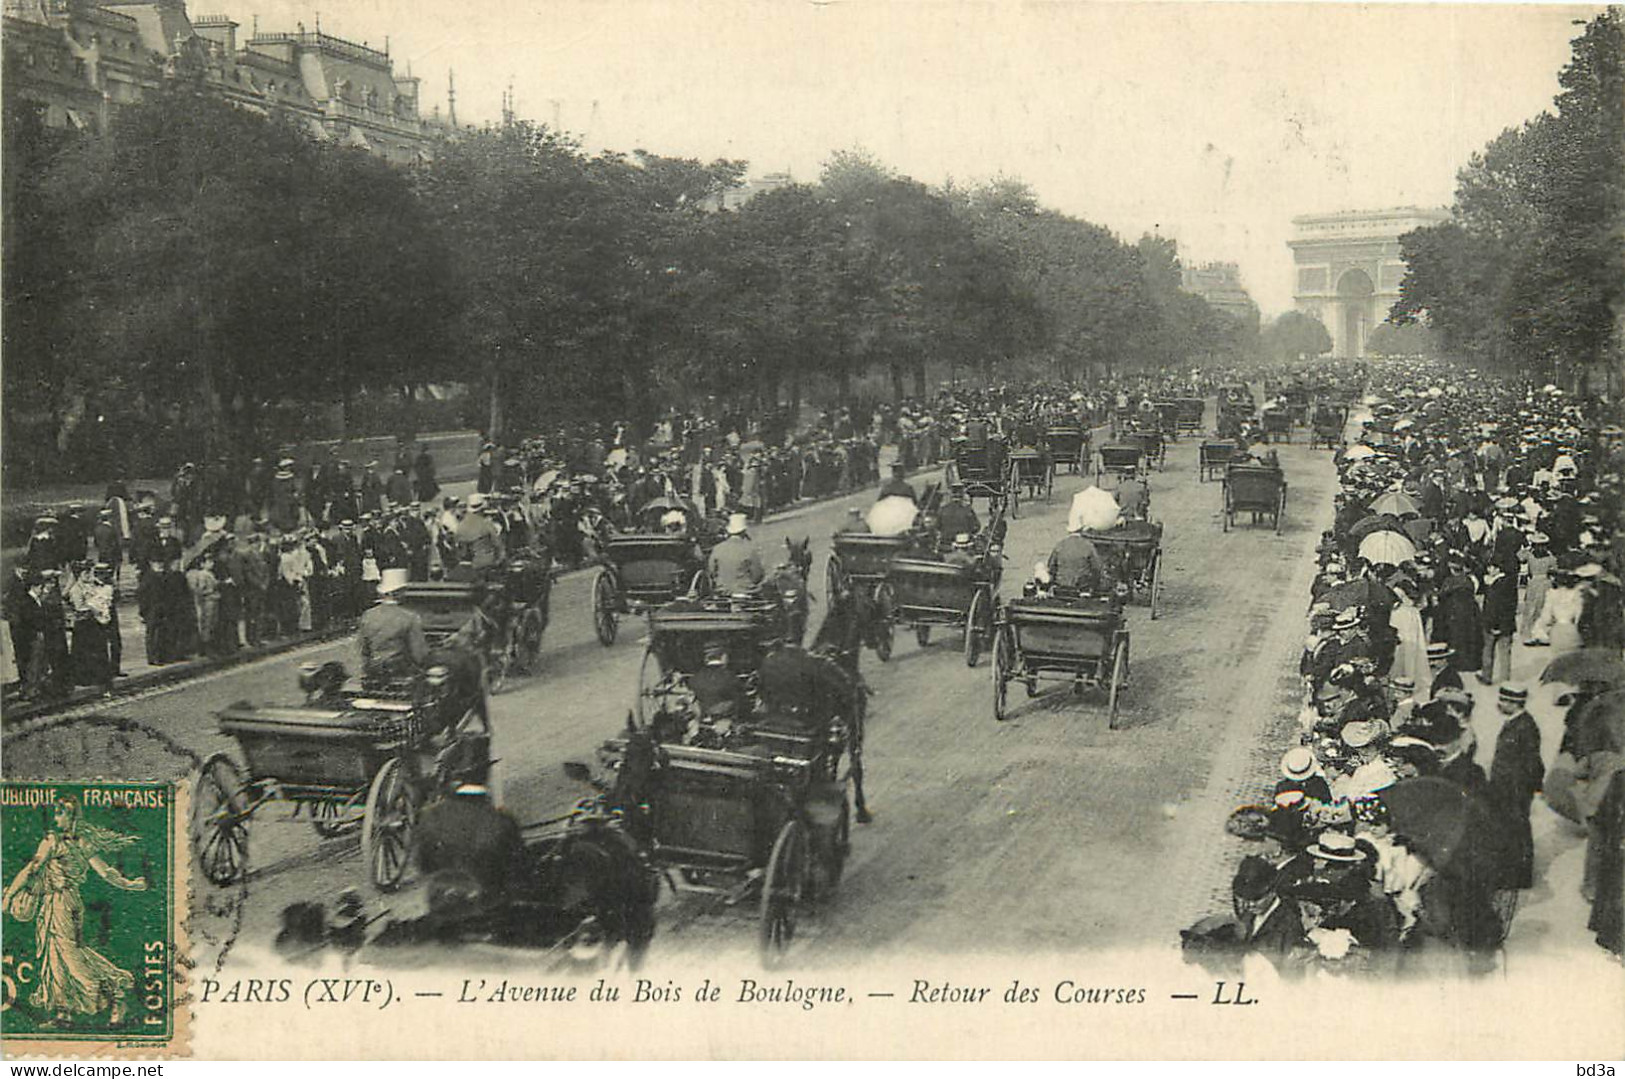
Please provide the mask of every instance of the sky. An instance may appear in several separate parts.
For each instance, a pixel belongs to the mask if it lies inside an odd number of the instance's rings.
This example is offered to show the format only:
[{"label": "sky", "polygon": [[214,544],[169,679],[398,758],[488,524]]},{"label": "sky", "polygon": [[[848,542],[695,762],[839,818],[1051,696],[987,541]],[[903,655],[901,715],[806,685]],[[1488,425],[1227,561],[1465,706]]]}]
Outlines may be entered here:
[{"label": "sky", "polygon": [[1149,230],[1177,240],[1185,262],[1233,261],[1267,317],[1292,306],[1291,217],[1304,213],[1450,204],[1457,170],[1490,139],[1549,107],[1577,25],[1600,9],[1547,4],[1427,5],[1081,2],[1021,3],[1001,0],[524,0],[226,0],[254,6],[228,12],[248,29],[255,14],[263,31],[320,26],[327,33],[388,48],[398,67],[423,77],[423,108],[445,104],[448,70],[455,73],[459,121],[494,121],[510,84],[517,114],[578,134],[588,149],[644,150],[681,157],[746,159],[753,174],[784,171],[810,182],[833,151],[858,148],[927,185],[1010,176],[1027,181],[1045,206],[1107,226],[1130,241]]}]

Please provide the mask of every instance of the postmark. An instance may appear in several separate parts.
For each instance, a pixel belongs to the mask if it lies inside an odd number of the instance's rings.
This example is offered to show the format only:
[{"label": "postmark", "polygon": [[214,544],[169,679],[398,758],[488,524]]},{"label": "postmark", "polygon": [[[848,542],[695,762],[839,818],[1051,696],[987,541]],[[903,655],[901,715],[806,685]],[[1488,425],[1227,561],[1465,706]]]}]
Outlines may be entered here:
[{"label": "postmark", "polygon": [[95,782],[7,782],[0,785],[0,874],[3,880],[4,976],[0,1031],[8,1055],[125,1056],[176,1055],[185,1045],[186,1015],[178,979],[184,967],[181,921],[185,900],[185,860],[176,853],[176,821],[182,819],[174,783],[99,781]]}]

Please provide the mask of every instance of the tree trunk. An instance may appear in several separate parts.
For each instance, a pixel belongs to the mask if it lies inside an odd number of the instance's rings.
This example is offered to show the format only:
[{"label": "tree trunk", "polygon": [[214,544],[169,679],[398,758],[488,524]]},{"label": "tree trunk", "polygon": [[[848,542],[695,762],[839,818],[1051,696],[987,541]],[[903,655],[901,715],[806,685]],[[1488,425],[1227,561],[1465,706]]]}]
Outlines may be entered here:
[{"label": "tree trunk", "polygon": [[923,400],[927,395],[927,366],[924,358],[917,358],[913,363],[914,386],[914,397]]},{"label": "tree trunk", "polygon": [[894,360],[888,361],[888,367],[894,401],[901,401],[906,396],[901,362]]},{"label": "tree trunk", "polygon": [[486,440],[500,444],[504,417],[504,409],[503,392],[500,365],[493,363],[489,371],[489,405]]}]

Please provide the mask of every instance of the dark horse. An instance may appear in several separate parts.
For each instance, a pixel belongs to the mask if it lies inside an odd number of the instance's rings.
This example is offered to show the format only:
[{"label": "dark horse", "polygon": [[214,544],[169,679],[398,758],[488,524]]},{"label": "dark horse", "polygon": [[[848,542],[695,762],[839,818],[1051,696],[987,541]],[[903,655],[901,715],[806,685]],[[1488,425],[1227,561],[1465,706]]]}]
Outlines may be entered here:
[{"label": "dark horse", "polygon": [[784,541],[786,550],[785,560],[777,567],[772,576],[773,584],[781,598],[787,623],[787,640],[798,647],[804,639],[809,612],[810,597],[807,586],[812,564],[810,537],[804,537],[797,543],[786,537]]},{"label": "dark horse", "polygon": [[809,651],[838,666],[851,685],[852,705],[849,719],[849,752],[858,823],[868,823],[873,818],[866,805],[863,781],[863,752],[868,690],[859,670],[859,656],[868,636],[868,624],[874,616],[872,600],[861,592],[844,586],[826,598],[828,610]]}]

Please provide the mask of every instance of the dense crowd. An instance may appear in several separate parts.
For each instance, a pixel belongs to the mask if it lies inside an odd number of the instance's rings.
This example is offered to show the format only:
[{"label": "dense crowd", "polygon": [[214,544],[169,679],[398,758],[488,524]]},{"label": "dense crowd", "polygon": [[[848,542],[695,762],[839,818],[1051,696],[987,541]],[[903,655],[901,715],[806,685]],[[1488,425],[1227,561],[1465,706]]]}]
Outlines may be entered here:
[{"label": "dense crowd", "polygon": [[[1282,756],[1273,801],[1236,810],[1227,829],[1259,848],[1242,859],[1232,883],[1234,915],[1211,919],[1185,934],[1189,948],[1263,952],[1284,971],[1406,966],[1428,951],[1465,955],[1469,970],[1492,967],[1523,892],[1536,884],[1531,812],[1536,796],[1589,830],[1584,896],[1591,905],[1589,928],[1600,946],[1619,955],[1625,730],[1619,699],[1622,624],[1620,519],[1625,436],[1593,402],[1571,399],[1555,387],[1493,383],[1469,371],[1411,365],[1372,370],[1355,443],[1339,450],[1335,524],[1320,541],[1301,668],[1304,693],[1297,738]],[[1552,657],[1542,681],[1560,683],[1566,724],[1554,767],[1544,767],[1539,727],[1528,711],[1532,687],[1510,679],[1514,641]],[[1494,688],[1494,747],[1479,745],[1474,730],[1474,685]]]}]

